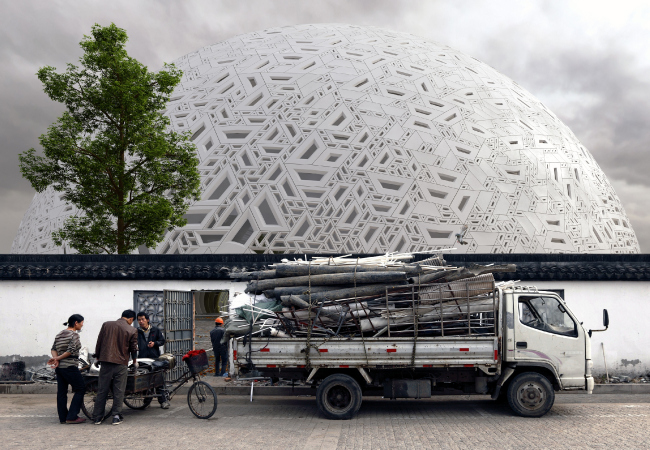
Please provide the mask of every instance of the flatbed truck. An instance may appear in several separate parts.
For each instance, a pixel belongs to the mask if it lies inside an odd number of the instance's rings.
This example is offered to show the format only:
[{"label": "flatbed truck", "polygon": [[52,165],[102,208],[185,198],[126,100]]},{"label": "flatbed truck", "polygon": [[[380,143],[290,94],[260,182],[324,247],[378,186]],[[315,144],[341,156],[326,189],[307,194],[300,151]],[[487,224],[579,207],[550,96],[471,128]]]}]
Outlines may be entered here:
[{"label": "flatbed truck", "polygon": [[[490,326],[471,330],[464,335],[455,335],[450,331],[439,336],[328,337],[324,338],[284,337],[239,337],[231,341],[230,354],[233,375],[244,378],[267,377],[273,379],[283,378],[303,382],[316,389],[316,403],[321,413],[328,419],[350,419],[359,411],[363,396],[381,395],[385,398],[429,398],[434,395],[465,394],[489,394],[493,400],[505,400],[515,414],[527,417],[541,417],[552,408],[557,390],[583,390],[591,394],[594,387],[590,337],[593,330],[586,330],[561,297],[552,292],[539,291],[533,287],[511,285],[507,287],[495,287],[492,293],[494,309],[483,318]],[[609,322],[607,311],[603,310],[603,321],[606,330]]]}]

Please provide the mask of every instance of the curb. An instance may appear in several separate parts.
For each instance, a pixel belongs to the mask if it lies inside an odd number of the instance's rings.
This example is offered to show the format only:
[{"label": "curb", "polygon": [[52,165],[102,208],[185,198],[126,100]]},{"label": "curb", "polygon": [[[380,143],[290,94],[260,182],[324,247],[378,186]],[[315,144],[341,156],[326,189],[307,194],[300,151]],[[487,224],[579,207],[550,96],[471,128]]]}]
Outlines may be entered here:
[{"label": "curb", "polygon": [[[598,395],[608,395],[650,394],[650,383],[646,384],[621,384],[595,385],[593,394]],[[0,384],[0,394],[56,394],[57,390],[56,384],[43,384],[37,383],[19,384],[13,383],[11,384]],[[254,396],[315,396],[315,389],[308,387],[274,386],[257,386],[253,388]],[[239,386],[210,383],[218,395],[249,396],[251,391],[251,386]],[[557,395],[574,395],[579,394],[586,395],[585,391],[582,390],[561,391]],[[178,390],[177,394],[186,394],[189,387],[189,384]]]}]

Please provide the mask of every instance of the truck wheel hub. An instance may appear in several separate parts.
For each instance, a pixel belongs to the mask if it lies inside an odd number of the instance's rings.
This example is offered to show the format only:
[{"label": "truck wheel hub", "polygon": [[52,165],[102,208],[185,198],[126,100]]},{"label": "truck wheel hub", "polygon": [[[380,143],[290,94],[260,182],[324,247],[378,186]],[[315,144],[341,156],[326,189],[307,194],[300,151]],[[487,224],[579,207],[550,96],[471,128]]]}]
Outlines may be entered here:
[{"label": "truck wheel hub", "polygon": [[519,394],[518,398],[521,405],[527,409],[532,410],[536,409],[540,407],[544,404],[546,398],[543,387],[536,383],[530,382],[522,386],[519,390]]},{"label": "truck wheel hub", "polygon": [[335,386],[330,389],[327,395],[327,399],[330,404],[335,408],[342,409],[346,407],[350,404],[351,400],[351,395],[349,391],[345,388],[341,386]]}]

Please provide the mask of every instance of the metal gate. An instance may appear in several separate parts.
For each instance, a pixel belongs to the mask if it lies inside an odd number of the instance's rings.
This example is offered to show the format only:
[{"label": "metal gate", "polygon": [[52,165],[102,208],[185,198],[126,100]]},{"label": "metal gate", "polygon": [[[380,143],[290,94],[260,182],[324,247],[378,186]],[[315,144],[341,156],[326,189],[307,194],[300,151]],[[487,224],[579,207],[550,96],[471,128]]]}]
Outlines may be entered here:
[{"label": "metal gate", "polygon": [[176,362],[176,367],[170,372],[169,376],[171,380],[176,379],[181,376],[185,369],[182,359],[183,355],[194,348],[194,296],[192,291],[177,291],[163,290],[164,314],[164,330],[166,341],[165,349],[167,353],[171,353],[175,356]]},{"label": "metal gate", "polygon": [[136,313],[145,312],[149,315],[151,325],[155,326],[161,330],[164,330],[164,324],[163,291],[134,291],[134,309]]}]

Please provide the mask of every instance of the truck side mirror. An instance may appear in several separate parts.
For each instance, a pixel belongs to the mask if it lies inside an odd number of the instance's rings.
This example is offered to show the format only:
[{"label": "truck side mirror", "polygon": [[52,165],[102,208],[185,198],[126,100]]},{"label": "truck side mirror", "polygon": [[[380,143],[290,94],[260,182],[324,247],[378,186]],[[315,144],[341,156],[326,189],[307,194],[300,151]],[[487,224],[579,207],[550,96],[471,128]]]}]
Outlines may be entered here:
[{"label": "truck side mirror", "polygon": [[591,337],[593,332],[600,332],[605,331],[608,329],[609,323],[609,317],[607,309],[603,309],[603,326],[606,328],[599,330],[591,330],[591,328],[588,332],[589,337]]}]

